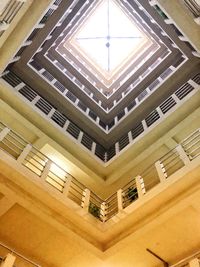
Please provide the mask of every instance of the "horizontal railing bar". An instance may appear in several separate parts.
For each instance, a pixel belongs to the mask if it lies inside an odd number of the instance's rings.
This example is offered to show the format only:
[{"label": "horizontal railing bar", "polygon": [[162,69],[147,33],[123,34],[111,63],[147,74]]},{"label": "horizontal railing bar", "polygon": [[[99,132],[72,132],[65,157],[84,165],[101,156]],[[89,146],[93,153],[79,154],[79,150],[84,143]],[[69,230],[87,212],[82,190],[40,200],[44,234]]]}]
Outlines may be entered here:
[{"label": "horizontal railing bar", "polygon": [[[190,150],[190,148],[191,148],[200,142],[199,138],[198,140],[192,143],[189,147],[185,148],[186,151]],[[195,139],[196,139],[196,138],[195,137]]]},{"label": "horizontal railing bar", "polygon": [[47,163],[43,162],[45,164],[42,164],[42,162],[38,161],[36,158],[30,157],[28,154],[24,160],[28,161],[27,162],[31,163],[31,161],[37,162],[35,163],[39,165],[43,168],[44,168],[46,164]]},{"label": "horizontal railing bar", "polygon": [[4,244],[0,242],[0,246],[1,246],[6,249],[13,253],[14,254],[28,262],[37,267],[41,267],[41,266],[35,263],[19,253],[14,250],[9,248],[9,247]]},{"label": "horizontal railing bar", "polygon": [[56,183],[62,187],[64,187],[64,185],[60,183],[58,182],[60,181],[55,180],[53,177],[49,176],[49,175],[48,173],[47,178],[49,178]]},{"label": "horizontal railing bar", "polygon": [[72,189],[80,195],[81,195],[82,197],[83,193],[79,191],[75,188],[72,186],[70,186],[70,191],[71,193],[71,189]]},{"label": "horizontal railing bar", "polygon": [[76,196],[73,192],[69,191],[69,195],[67,196],[70,196],[70,194],[78,200],[79,200],[80,204],[82,203],[82,199],[80,199],[77,195]]},{"label": "horizontal railing bar", "polygon": [[55,176],[60,180],[64,182],[65,182],[65,179],[59,176],[52,171],[50,169],[49,174],[53,174],[51,175]]}]

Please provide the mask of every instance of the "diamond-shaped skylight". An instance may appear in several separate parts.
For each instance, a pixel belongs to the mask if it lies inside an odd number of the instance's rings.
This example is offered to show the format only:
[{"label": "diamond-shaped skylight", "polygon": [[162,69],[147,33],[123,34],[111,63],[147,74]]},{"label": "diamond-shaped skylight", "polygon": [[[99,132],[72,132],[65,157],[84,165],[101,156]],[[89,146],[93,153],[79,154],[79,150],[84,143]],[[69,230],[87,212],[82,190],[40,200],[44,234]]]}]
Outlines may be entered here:
[{"label": "diamond-shaped skylight", "polygon": [[130,19],[114,0],[103,0],[89,16],[75,34],[71,40],[71,42],[92,65],[102,71],[108,79],[125,63],[138,52],[147,39],[143,32],[139,29],[134,21]]}]

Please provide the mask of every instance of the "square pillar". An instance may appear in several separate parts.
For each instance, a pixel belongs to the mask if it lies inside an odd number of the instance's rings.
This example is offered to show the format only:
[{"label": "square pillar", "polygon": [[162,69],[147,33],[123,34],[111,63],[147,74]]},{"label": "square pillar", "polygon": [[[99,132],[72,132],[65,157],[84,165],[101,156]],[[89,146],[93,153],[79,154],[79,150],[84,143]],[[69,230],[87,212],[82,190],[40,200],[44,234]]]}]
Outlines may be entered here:
[{"label": "square pillar", "polygon": [[200,267],[200,264],[198,259],[196,258],[192,260],[189,262],[189,267]]},{"label": "square pillar", "polygon": [[0,267],[13,267],[14,265],[14,264],[16,257],[9,253],[9,255],[8,253],[6,257],[3,261],[2,263],[1,261]]},{"label": "square pillar", "polygon": [[167,176],[166,172],[165,174],[164,171],[163,164],[159,161],[158,160],[155,164],[155,167],[158,174],[158,176],[160,180],[160,182],[164,182],[166,180]]},{"label": "square pillar", "polygon": [[117,192],[117,198],[118,208],[118,212],[122,211],[123,209],[123,190],[121,189],[120,188]]},{"label": "square pillar", "polygon": [[90,190],[86,188],[83,192],[82,202],[81,205],[84,210],[88,212],[89,205],[90,201]]},{"label": "square pillar", "polygon": [[41,175],[41,178],[43,182],[46,182],[46,179],[49,173],[51,167],[52,161],[50,160],[48,160],[45,165],[43,171]]},{"label": "square pillar", "polygon": [[8,128],[4,128],[0,133],[0,142],[3,140],[10,131],[10,129]]},{"label": "square pillar", "polygon": [[136,185],[137,189],[138,197],[139,198],[143,197],[146,192],[144,184],[144,181],[142,177],[138,175],[138,176],[135,177]]}]

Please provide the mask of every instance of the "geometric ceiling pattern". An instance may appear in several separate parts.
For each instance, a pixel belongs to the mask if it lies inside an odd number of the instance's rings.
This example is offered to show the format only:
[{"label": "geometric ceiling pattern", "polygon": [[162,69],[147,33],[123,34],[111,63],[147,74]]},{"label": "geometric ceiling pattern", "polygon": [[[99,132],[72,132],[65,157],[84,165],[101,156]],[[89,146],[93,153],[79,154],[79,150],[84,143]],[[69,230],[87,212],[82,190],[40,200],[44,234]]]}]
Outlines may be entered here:
[{"label": "geometric ceiling pattern", "polygon": [[[78,138],[77,129],[81,130],[90,145],[94,142],[99,151],[95,155],[105,161],[105,153],[108,160],[114,156],[113,152],[116,148],[116,144],[128,137],[128,132],[135,128],[140,127],[142,121],[158,106],[176,90],[177,86],[165,86],[168,77],[182,71],[186,63],[195,61],[190,45],[181,41],[178,36],[180,32],[171,26],[165,24],[166,15],[153,7],[146,1],[137,1],[101,0],[95,1],[72,0],[68,1],[55,1],[57,9],[50,9],[41,19],[39,23],[40,27],[33,31],[27,39],[33,42],[20,52],[20,59],[7,67],[10,70],[33,90],[54,107],[62,116],[67,118],[73,125],[72,129],[67,129],[74,137]],[[186,83],[188,78],[186,74],[184,78]],[[121,147],[126,147],[126,142]],[[99,156],[102,152],[104,156]]]}]

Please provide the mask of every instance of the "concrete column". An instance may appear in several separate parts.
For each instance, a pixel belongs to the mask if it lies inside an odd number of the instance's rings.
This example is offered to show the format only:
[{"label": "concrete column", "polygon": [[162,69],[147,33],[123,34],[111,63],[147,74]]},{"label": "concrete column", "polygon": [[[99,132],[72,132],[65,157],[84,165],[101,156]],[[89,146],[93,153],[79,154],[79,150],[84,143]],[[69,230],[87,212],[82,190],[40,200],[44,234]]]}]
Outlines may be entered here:
[{"label": "concrete column", "polygon": [[135,98],[136,105],[138,105],[140,101],[139,102],[138,98]]},{"label": "concrete column", "polygon": [[196,258],[192,260],[189,262],[189,267],[200,267],[200,264],[198,259]]},{"label": "concrete column", "polygon": [[4,128],[0,133],[0,141],[2,141],[10,131],[10,129],[8,128]]},{"label": "concrete column", "polygon": [[163,167],[160,162],[160,161],[158,161],[155,163],[155,167],[156,169],[161,183],[165,181],[167,177],[168,176],[164,173],[163,169]]},{"label": "concrete column", "polygon": [[180,102],[180,99],[175,95],[177,94],[173,94],[172,97],[175,101],[176,103]]},{"label": "concrete column", "polygon": [[119,142],[115,143],[115,148],[116,156],[119,152]]},{"label": "concrete column", "polygon": [[49,159],[46,163],[41,176],[41,179],[45,182],[51,167],[52,161],[50,160]]},{"label": "concrete column", "polygon": [[132,134],[130,130],[128,133],[129,142],[130,144],[133,140]]},{"label": "concrete column", "polygon": [[103,202],[101,205],[101,218],[104,223],[106,220],[106,209],[107,205],[106,207],[106,202]]},{"label": "concrete column", "polygon": [[27,144],[23,150],[22,152],[17,159],[17,160],[19,163],[23,163],[24,160],[27,156],[31,150],[32,149],[32,145],[28,144]]},{"label": "concrete column", "polygon": [[156,110],[158,113],[160,118],[162,118],[164,114],[163,113],[160,107],[157,107]]},{"label": "concrete column", "polygon": [[142,120],[142,124],[145,131],[148,127],[145,120]]},{"label": "concrete column", "polygon": [[159,3],[155,0],[150,0],[149,3],[151,6],[157,5]]},{"label": "concrete column", "polygon": [[83,192],[82,203],[81,205],[84,210],[88,212],[89,205],[90,201],[90,190],[86,188]]},{"label": "concrete column", "polygon": [[118,212],[122,211],[123,209],[123,197],[122,193],[123,195],[123,190],[121,189],[120,188],[117,192],[117,196],[118,208]]},{"label": "concrete column", "polygon": [[51,118],[55,111],[56,111],[55,108],[52,108],[47,116],[49,118]]},{"label": "concrete column", "polygon": [[14,265],[14,264],[16,257],[9,253],[0,265],[0,267],[13,267]]},{"label": "concrete column", "polygon": [[26,85],[22,82],[16,86],[15,89],[16,90],[18,91],[24,87]]},{"label": "concrete column", "polygon": [[86,113],[86,115],[88,115],[90,110],[87,106]]},{"label": "concrete column", "polygon": [[200,87],[200,85],[198,85],[195,81],[194,82],[191,78],[188,82],[191,86],[195,88]]},{"label": "concrete column", "polygon": [[66,177],[66,181],[63,189],[63,194],[66,196],[68,196],[69,190],[71,185],[72,177],[73,176],[69,175]]},{"label": "concrete column", "polygon": [[194,18],[194,20],[199,26],[200,24],[200,17],[196,17],[198,18]]},{"label": "concrete column", "polygon": [[80,144],[83,136],[83,132],[81,130],[78,137],[78,141]]},{"label": "concrete column", "polygon": [[196,51],[193,51],[192,54],[196,57],[200,58],[200,53]]},{"label": "concrete column", "polygon": [[20,59],[20,56],[19,56],[12,58],[9,62],[9,64],[17,61]]},{"label": "concrete column", "polygon": [[41,97],[38,95],[32,100],[31,104],[32,103],[34,105],[38,102]]},{"label": "concrete column", "polygon": [[93,141],[91,151],[94,155],[95,153],[96,147],[96,143],[94,142]]},{"label": "concrete column", "polygon": [[176,148],[177,151],[181,160],[182,160],[185,165],[189,164],[190,162],[190,161],[186,153],[181,145],[178,145]]},{"label": "concrete column", "polygon": [[0,31],[4,31],[7,30],[10,24],[7,23],[3,21],[4,22],[0,22]]},{"label": "concrete column", "polygon": [[63,127],[64,130],[67,130],[68,127],[70,122],[71,121],[67,120],[66,121]]},{"label": "concrete column", "polygon": [[145,189],[144,182],[141,176],[140,177],[139,175],[135,177],[136,184],[138,196],[138,198],[144,197],[142,196],[144,195],[146,191]]}]

